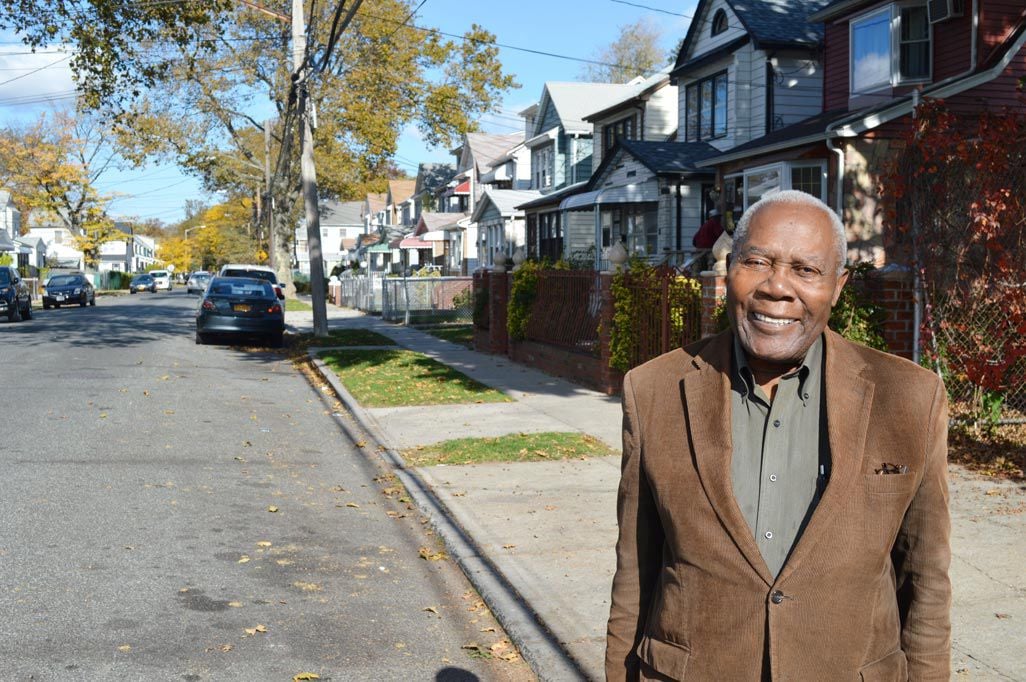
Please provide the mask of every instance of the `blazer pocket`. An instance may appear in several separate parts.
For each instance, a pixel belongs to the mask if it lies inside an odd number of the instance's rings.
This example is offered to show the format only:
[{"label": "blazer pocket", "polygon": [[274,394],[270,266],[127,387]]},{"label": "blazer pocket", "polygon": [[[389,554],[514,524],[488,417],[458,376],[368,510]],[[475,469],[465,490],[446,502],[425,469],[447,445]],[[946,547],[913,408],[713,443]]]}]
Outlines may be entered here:
[{"label": "blazer pocket", "polygon": [[652,638],[646,635],[642,639],[637,648],[637,653],[641,661],[660,674],[675,680],[683,680],[691,653],[690,648],[679,644]]},{"label": "blazer pocket", "polygon": [[900,474],[865,474],[866,488],[869,493],[880,494],[907,494],[913,491],[916,484],[916,477],[914,472]]},{"label": "blazer pocket", "polygon": [[904,652],[900,649],[859,669],[860,679],[864,682],[908,682],[907,662]]}]

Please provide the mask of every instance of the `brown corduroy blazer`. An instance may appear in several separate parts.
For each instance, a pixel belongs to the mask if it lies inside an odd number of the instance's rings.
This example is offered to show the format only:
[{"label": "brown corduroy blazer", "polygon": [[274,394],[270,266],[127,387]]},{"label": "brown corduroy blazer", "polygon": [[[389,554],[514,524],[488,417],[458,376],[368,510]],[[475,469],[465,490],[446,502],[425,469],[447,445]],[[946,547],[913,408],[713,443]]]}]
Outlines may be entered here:
[{"label": "brown corduroy blazer", "polygon": [[[607,680],[796,681],[863,681],[949,680],[950,646],[949,520],[946,475],[947,408],[944,388],[938,377],[908,361],[862,347],[826,331],[825,396],[832,471],[825,492],[779,576],[771,576],[733,494],[730,463],[732,454],[729,379],[731,338],[730,331],[664,355],[629,372],[625,379],[622,476],[618,496],[619,539],[607,639],[606,668]],[[884,463],[908,466],[906,474],[875,474]]]}]

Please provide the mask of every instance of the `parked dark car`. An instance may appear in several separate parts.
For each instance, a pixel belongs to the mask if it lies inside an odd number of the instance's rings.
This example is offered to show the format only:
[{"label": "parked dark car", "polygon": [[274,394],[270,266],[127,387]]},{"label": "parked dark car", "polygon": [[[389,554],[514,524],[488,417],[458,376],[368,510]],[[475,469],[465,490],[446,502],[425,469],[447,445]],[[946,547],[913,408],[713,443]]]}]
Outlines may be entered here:
[{"label": "parked dark car", "polygon": [[212,277],[210,273],[203,271],[197,271],[189,275],[186,285],[188,294],[196,293],[202,295]]},{"label": "parked dark car", "polygon": [[156,281],[150,274],[142,274],[132,278],[130,285],[130,293],[134,294],[138,292],[147,291],[154,293],[156,292]]},{"label": "parked dark car", "polygon": [[9,322],[17,322],[23,320],[31,319],[32,315],[31,304],[31,293],[16,268],[6,265],[0,267],[0,315],[6,315]]},{"label": "parked dark car", "polygon": [[233,277],[214,277],[206,289],[196,313],[196,344],[205,344],[216,334],[236,337],[259,336],[271,347],[281,347],[284,330],[284,311],[270,282],[260,279]]},{"label": "parked dark car", "polygon": [[82,274],[63,274],[52,276],[45,284],[42,300],[44,310],[53,307],[58,308],[62,305],[77,304],[81,306],[96,305],[96,298],[95,289],[91,282]]}]

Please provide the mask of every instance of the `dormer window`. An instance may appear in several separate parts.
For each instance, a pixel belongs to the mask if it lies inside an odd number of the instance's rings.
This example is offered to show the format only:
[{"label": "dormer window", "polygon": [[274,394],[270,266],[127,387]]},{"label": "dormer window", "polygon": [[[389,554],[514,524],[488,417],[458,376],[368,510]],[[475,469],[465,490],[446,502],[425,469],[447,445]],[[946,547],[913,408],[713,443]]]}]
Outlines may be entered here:
[{"label": "dormer window", "polygon": [[723,137],[727,134],[727,101],[728,87],[727,72],[724,71],[686,86],[685,102],[686,112],[685,140],[689,142],[706,140]]},{"label": "dormer window", "polygon": [[930,81],[931,73],[931,30],[925,4],[895,4],[865,15],[851,22],[850,36],[851,46],[851,92],[855,94],[864,93],[914,82]]},{"label": "dormer window", "polygon": [[724,9],[719,9],[714,15],[712,22],[711,33],[712,36],[716,36],[726,31],[728,27],[728,22],[727,15]]}]

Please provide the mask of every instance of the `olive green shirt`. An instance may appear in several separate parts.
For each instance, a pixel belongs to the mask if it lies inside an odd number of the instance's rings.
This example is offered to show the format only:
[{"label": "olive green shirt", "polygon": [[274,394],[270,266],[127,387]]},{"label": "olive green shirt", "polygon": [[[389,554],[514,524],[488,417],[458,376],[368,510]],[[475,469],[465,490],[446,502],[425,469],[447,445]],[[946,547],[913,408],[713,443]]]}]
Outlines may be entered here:
[{"label": "olive green shirt", "polygon": [[731,379],[732,479],[735,498],[753,534],[764,559],[773,576],[778,575],[813,511],[826,479],[826,465],[829,461],[828,444],[825,435],[825,415],[822,411],[824,345],[822,336],[810,347],[802,364],[797,370],[781,378],[772,401],[755,381],[744,351],[735,334]]}]

